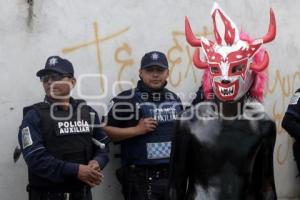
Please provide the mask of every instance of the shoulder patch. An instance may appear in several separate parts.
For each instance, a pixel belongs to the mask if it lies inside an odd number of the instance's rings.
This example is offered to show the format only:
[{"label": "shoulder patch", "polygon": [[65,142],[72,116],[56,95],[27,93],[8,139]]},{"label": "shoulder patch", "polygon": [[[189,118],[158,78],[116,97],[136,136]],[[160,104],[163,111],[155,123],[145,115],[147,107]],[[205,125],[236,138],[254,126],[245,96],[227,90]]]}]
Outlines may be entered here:
[{"label": "shoulder patch", "polygon": [[296,92],[291,98],[291,99],[289,104],[292,105],[296,105],[300,97],[300,92]]},{"label": "shoulder patch", "polygon": [[31,136],[30,130],[28,126],[24,128],[23,128],[21,132],[22,134],[22,145],[23,149],[27,148],[27,147],[32,145],[33,143]]}]

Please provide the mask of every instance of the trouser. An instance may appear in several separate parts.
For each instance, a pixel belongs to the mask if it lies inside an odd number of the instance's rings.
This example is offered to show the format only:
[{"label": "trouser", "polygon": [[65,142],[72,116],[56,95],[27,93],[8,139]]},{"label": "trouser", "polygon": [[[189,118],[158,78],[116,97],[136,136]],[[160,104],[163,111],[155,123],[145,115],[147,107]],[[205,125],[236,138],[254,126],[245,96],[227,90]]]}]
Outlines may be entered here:
[{"label": "trouser", "polygon": [[295,160],[297,165],[298,171],[298,177],[300,174],[300,141],[295,141],[293,145],[293,151]]},{"label": "trouser", "polygon": [[92,200],[92,196],[91,191],[89,188],[85,188],[81,190],[72,192],[53,192],[41,191],[37,189],[31,188],[33,187],[28,187],[29,200]]},{"label": "trouser", "polygon": [[125,200],[165,200],[166,196],[168,181],[168,166],[160,167],[139,167],[133,165],[121,168],[117,170],[117,177],[120,182],[122,186],[122,192]]}]

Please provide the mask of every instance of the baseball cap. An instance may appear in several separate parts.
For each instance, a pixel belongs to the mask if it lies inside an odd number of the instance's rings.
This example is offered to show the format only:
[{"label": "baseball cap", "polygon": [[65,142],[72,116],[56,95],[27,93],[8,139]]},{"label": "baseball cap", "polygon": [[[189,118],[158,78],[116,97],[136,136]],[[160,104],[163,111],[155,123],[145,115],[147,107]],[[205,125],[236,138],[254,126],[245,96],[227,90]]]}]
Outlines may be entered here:
[{"label": "baseball cap", "polygon": [[39,78],[47,73],[52,72],[56,72],[62,74],[69,74],[73,76],[74,76],[74,71],[72,63],[66,59],[64,59],[58,56],[50,56],[47,60],[44,69],[39,70],[36,74]]},{"label": "baseball cap", "polygon": [[168,62],[166,57],[164,53],[157,51],[152,51],[147,53],[142,57],[141,64],[141,69],[142,69],[153,66],[157,66],[161,67],[165,69],[168,69]]}]

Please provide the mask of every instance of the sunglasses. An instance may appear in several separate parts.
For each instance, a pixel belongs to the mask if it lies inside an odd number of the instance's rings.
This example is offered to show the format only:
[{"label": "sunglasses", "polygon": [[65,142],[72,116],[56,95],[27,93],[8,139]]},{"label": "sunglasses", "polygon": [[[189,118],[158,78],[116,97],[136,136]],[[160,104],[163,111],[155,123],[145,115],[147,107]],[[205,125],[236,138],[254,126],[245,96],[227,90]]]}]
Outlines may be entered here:
[{"label": "sunglasses", "polygon": [[47,74],[45,75],[40,77],[40,81],[43,82],[47,82],[51,79],[53,81],[59,81],[66,77],[71,78],[72,78],[72,75],[66,75],[55,73],[51,74]]}]

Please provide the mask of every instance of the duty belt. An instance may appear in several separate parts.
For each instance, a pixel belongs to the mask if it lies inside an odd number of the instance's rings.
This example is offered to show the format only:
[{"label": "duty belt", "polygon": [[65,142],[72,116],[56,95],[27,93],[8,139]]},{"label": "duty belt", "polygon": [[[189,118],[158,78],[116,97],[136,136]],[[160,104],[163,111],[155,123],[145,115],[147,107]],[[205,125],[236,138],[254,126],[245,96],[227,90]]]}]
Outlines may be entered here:
[{"label": "duty belt", "polygon": [[84,188],[78,191],[70,192],[52,192],[42,191],[31,188],[29,191],[29,200],[83,200],[86,196],[89,191],[90,190],[85,187]]},{"label": "duty belt", "polygon": [[142,166],[130,165],[129,167],[130,171],[131,171],[139,176],[145,177],[146,179],[151,178],[153,179],[154,178],[158,179],[163,178],[167,178],[169,174],[169,167],[167,166]]}]

